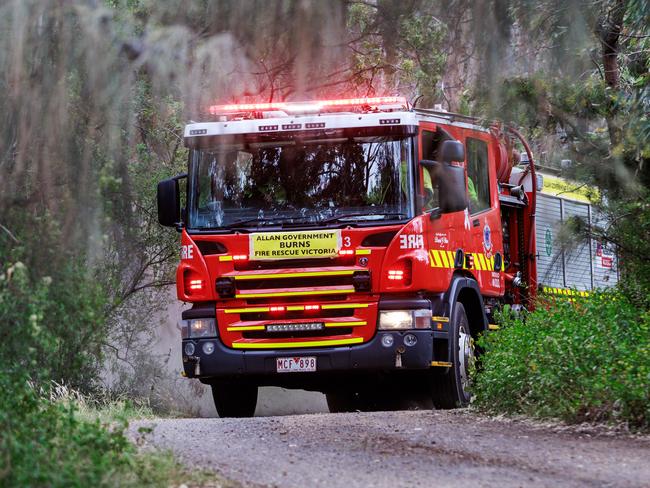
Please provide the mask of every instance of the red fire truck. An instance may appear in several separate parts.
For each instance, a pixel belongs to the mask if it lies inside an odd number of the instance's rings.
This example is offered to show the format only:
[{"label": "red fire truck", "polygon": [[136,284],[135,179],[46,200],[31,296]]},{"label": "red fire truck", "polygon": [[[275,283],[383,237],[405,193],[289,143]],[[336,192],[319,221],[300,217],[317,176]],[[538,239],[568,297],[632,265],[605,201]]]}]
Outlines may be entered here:
[{"label": "red fire truck", "polygon": [[[189,123],[184,134],[189,153],[188,172],[158,184],[158,212],[160,224],[176,228],[181,234],[181,260],[177,272],[177,298],[193,305],[181,314],[183,373],[211,386],[219,416],[253,416],[259,386],[277,386],[325,392],[331,412],[374,408],[386,399],[412,392],[428,394],[437,408],[451,408],[469,403],[470,372],[475,359],[475,339],[493,326],[492,312],[502,304],[527,308],[536,295],[535,199],[539,184],[530,148],[516,130],[437,110],[413,109],[402,96],[369,98],[211,106],[205,121]],[[181,210],[179,182],[186,179],[186,204]]]}]

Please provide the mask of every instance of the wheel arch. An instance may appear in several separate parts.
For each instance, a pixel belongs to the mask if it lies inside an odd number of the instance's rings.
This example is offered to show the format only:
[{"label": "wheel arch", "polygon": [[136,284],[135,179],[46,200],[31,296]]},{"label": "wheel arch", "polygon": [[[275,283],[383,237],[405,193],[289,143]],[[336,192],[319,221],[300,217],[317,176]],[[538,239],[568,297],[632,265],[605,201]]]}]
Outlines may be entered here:
[{"label": "wheel arch", "polygon": [[474,279],[459,275],[453,277],[449,288],[443,299],[449,312],[450,321],[454,321],[455,303],[459,302],[463,304],[467,317],[469,323],[472,336],[476,338],[480,336],[484,331],[488,330],[488,322],[484,307],[483,301],[478,284]]}]

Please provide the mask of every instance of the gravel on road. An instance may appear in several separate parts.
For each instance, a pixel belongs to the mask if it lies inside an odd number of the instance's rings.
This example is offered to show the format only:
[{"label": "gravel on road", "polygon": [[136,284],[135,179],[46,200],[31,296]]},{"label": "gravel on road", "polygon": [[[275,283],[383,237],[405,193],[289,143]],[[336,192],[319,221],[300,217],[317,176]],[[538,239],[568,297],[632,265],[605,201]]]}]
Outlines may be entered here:
[{"label": "gravel on road", "polygon": [[187,465],[210,469],[244,486],[305,487],[480,487],[650,487],[650,437],[628,435],[597,428],[567,427],[557,424],[540,424],[522,420],[486,418],[466,410],[450,411],[416,411],[299,415],[242,419],[165,419],[134,422],[131,428],[134,436],[139,427],[153,427],[152,433],[146,435],[145,445],[173,450]]}]

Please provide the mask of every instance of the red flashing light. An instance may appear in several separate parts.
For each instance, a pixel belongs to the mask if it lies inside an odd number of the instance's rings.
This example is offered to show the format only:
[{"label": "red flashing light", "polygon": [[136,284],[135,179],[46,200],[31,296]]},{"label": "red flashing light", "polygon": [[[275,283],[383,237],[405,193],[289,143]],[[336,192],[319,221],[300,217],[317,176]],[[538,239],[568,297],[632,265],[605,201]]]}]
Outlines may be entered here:
[{"label": "red flashing light", "polygon": [[201,274],[192,269],[185,269],[183,272],[183,291],[186,296],[193,296],[200,295],[206,291],[206,281],[203,279]]},{"label": "red flashing light", "polygon": [[271,312],[278,312],[285,311],[285,307],[283,306],[271,306],[270,309]]},{"label": "red flashing light", "polygon": [[240,112],[265,111],[292,109],[300,109],[302,105],[307,108],[322,108],[357,105],[361,106],[374,105],[398,104],[405,105],[407,104],[406,98],[402,96],[393,96],[389,97],[380,97],[360,98],[340,99],[298,102],[279,102],[257,103],[214,105],[209,107],[209,114]]},{"label": "red flashing light", "polygon": [[400,281],[404,279],[404,271],[402,270],[388,270],[388,278],[389,280]]},{"label": "red flashing light", "polygon": [[320,310],[320,305],[305,305],[304,308],[305,311],[315,311]]},{"label": "red flashing light", "polygon": [[240,255],[233,255],[233,260],[236,261],[240,261],[247,260],[248,258],[248,256],[244,254]]},{"label": "red flashing light", "polygon": [[189,283],[189,289],[194,291],[198,291],[202,290],[203,286],[203,281],[201,280],[190,280]]},{"label": "red flashing light", "polygon": [[407,259],[399,262],[391,269],[387,270],[387,279],[397,284],[404,286],[410,286],[412,279],[412,265],[411,260]]},{"label": "red flashing light", "polygon": [[185,285],[184,290],[186,295],[192,295],[196,293],[201,293],[204,288],[204,281],[200,279],[189,279],[185,278]]},{"label": "red flashing light", "polygon": [[339,253],[340,256],[347,256],[352,255],[354,254],[354,250],[340,250]]},{"label": "red flashing light", "polygon": [[210,106],[209,109],[210,113],[231,112],[261,111],[270,110],[278,110],[286,107],[286,103],[282,102],[277,102],[273,103],[260,103],[238,104],[218,105]]},{"label": "red flashing light", "polygon": [[317,102],[322,106],[335,106],[358,105],[368,105],[391,104],[406,104],[406,98],[401,96],[395,96],[391,97],[382,97],[360,98],[345,99],[325,100]]}]

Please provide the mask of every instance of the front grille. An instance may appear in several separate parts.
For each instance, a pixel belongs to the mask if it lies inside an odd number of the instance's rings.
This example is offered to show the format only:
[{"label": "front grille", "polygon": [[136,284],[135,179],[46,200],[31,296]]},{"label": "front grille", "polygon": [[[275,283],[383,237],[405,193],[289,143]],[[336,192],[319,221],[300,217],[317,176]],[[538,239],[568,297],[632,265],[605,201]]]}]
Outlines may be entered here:
[{"label": "front grille", "polygon": [[333,286],[352,285],[352,275],[346,276],[315,276],[307,277],[285,278],[255,279],[236,279],[236,287],[240,290],[249,290],[272,289],[304,287],[308,283],[309,286]]},{"label": "front grille", "polygon": [[369,278],[369,271],[355,267],[336,266],[327,268],[313,268],[264,270],[252,272],[239,272],[223,276],[218,280],[233,280],[236,288],[235,298],[245,300],[249,304],[270,304],[285,301],[289,303],[295,303],[311,301],[325,302],[335,300],[343,300],[348,296],[359,291],[369,291],[371,281],[367,278],[367,286],[362,287],[357,283],[359,276],[363,274]]},{"label": "front grille", "polygon": [[[282,319],[291,319],[320,320],[326,318],[333,318],[350,316],[350,309],[340,309],[338,310],[306,311],[285,311],[282,315]],[[271,312],[254,312],[250,313],[241,313],[239,318],[243,321],[278,320],[278,316],[277,313]],[[317,315],[318,319],[313,318]]]},{"label": "front grille", "polygon": [[[281,299],[283,303],[291,304],[298,303],[303,303],[307,300],[312,301],[316,300],[320,303],[339,301],[345,298],[346,293],[332,295],[316,295],[307,297],[301,296],[294,296],[282,297]],[[266,305],[278,303],[278,298],[270,297],[260,297],[258,298],[246,298],[246,302],[251,305]]]},{"label": "front grille", "polygon": [[[248,341],[256,348],[263,348],[266,341],[271,348],[289,340],[304,338],[306,343],[316,339],[349,340],[355,343],[369,339],[373,334],[376,318],[376,303],[367,303],[365,292],[370,292],[370,274],[367,267],[355,265],[355,259],[353,255],[349,262],[345,259],[318,259],[235,263],[236,270],[220,277],[234,282],[237,305],[217,311],[219,326],[225,345],[240,348]],[[267,331],[269,325],[280,325],[301,324],[322,324],[322,328],[315,330],[292,330],[288,327],[275,331]]]},{"label": "front grille", "polygon": [[352,328],[338,327],[334,328],[328,328],[323,330],[307,331],[276,332],[258,331],[243,332],[242,337],[246,339],[279,339],[302,338],[310,338],[315,337],[347,335],[352,333]]},{"label": "front grille", "polygon": [[337,266],[341,264],[341,258],[337,257],[332,258],[321,258],[299,259],[292,259],[269,261],[249,261],[247,260],[235,262],[235,270],[240,271],[267,270],[278,270],[279,266],[285,269],[300,269]]},{"label": "front grille", "polygon": [[[263,348],[266,341],[272,348],[291,339],[306,339],[301,345],[295,347],[308,347],[308,342],[316,339],[327,340],[345,340],[349,339],[355,343],[362,339],[367,341],[374,333],[377,315],[377,302],[351,301],[326,302],[324,296],[296,297],[297,302],[274,299],[272,303],[255,305],[249,301],[245,304],[217,309],[217,319],[221,336],[225,345],[240,348],[249,341],[256,349]],[[308,329],[307,324],[319,326],[314,330]],[[269,331],[268,326],[275,326],[280,330]],[[320,308],[313,310],[304,308],[316,306]],[[301,330],[302,323],[305,327]]]}]

